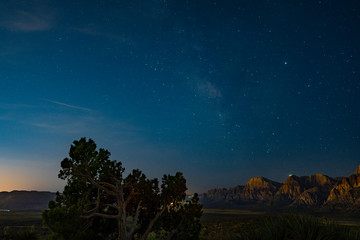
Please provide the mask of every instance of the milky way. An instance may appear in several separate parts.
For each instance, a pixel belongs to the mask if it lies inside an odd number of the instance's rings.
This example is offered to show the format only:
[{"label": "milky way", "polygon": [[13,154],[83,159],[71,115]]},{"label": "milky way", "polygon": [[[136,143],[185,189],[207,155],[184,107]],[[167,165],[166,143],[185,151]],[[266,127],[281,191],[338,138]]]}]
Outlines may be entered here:
[{"label": "milky way", "polygon": [[16,1],[4,0],[0,5],[0,182],[12,182],[11,177],[25,174],[27,179],[17,180],[12,187],[0,185],[0,189],[19,189],[60,190],[63,183],[56,178],[60,161],[66,156],[71,142],[82,137],[92,138],[99,146],[110,150],[113,159],[122,161],[127,169],[140,168],[151,177],[161,177],[163,173],[183,171],[191,191],[202,191],[214,187],[227,187],[245,183],[251,176],[262,176],[282,182],[289,174],[306,175],[320,172],[332,176],[347,176],[359,164],[360,150],[360,50],[358,44],[360,40],[360,3],[352,1],[345,4],[338,1],[166,1],[161,0],[137,1],[70,1]]}]

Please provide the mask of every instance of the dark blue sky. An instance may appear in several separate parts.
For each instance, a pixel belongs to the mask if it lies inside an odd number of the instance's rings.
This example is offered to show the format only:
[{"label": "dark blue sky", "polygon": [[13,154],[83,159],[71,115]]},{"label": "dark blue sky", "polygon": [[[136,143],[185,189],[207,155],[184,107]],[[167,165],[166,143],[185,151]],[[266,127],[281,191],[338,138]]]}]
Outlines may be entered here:
[{"label": "dark blue sky", "polygon": [[306,175],[320,172],[332,176],[349,175],[360,162],[360,1],[179,1],[175,0],[99,1],[78,1],[6,0],[0,2],[0,190],[22,189],[61,190],[64,183],[57,179],[60,161],[67,155],[70,144],[81,137],[92,138],[99,146],[110,150],[113,159],[122,161],[127,169],[140,168],[150,177],[160,177],[165,173],[184,172],[190,191],[201,191],[214,187],[227,187],[245,183],[251,177],[260,175],[283,182],[289,174]]}]

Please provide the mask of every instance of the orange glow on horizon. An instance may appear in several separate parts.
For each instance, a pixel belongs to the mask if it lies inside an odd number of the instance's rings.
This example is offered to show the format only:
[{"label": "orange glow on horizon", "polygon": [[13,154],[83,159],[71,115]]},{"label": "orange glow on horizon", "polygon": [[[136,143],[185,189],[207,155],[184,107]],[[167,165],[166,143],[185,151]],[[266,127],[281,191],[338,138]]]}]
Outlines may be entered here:
[{"label": "orange glow on horizon", "polygon": [[39,163],[35,164],[20,162],[16,165],[3,164],[3,161],[0,161],[0,192],[2,191],[25,190],[29,191],[33,190],[42,191],[61,191],[64,181],[59,180],[57,177],[57,170],[49,169],[43,166],[39,166]]}]

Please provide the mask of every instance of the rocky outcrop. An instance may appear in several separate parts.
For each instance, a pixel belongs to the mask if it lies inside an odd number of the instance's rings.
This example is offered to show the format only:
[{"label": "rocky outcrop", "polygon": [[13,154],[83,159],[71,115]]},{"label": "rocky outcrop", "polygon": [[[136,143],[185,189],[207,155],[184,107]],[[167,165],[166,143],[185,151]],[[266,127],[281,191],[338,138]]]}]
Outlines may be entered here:
[{"label": "rocky outcrop", "polygon": [[276,198],[279,200],[290,200],[288,201],[294,200],[299,197],[302,192],[304,191],[305,179],[304,177],[299,177],[295,175],[291,175],[293,176],[289,176],[276,194]]},{"label": "rocky outcrop", "polygon": [[213,201],[215,202],[222,201],[226,200],[227,193],[227,189],[225,188],[217,188],[215,189],[211,189],[207,191],[207,192],[203,194],[203,199],[206,199],[208,201]]},{"label": "rocky outcrop", "polygon": [[359,166],[356,170],[355,173],[356,175],[360,175],[360,164]]},{"label": "rocky outcrop", "polygon": [[244,198],[250,200],[259,201],[263,202],[270,201],[275,195],[281,186],[281,183],[275,182],[266,178],[262,177],[257,177],[249,180],[249,181],[245,186],[243,191],[244,193]]},{"label": "rocky outcrop", "polygon": [[336,184],[339,181],[322,174],[313,174],[315,175],[299,177],[294,175],[293,176],[289,176],[282,186],[276,194],[276,198],[279,200],[291,202],[293,206],[297,205],[314,206],[318,206],[324,203],[329,195],[331,190]]},{"label": "rocky outcrop", "polygon": [[306,178],[305,183],[307,186],[312,187],[319,186],[330,190],[338,181],[335,179],[334,179],[322,174],[315,174]]},{"label": "rocky outcrop", "polygon": [[243,192],[244,186],[235,186],[237,187],[229,188],[221,188],[211,189],[209,190],[205,193],[200,196],[202,201],[202,202],[207,203],[228,202],[235,201],[240,201],[244,200]]},{"label": "rocky outcrop", "polygon": [[342,179],[341,183],[337,185],[331,190],[329,195],[325,204],[331,208],[345,208],[352,209],[360,207],[360,166],[356,169],[355,174],[353,174],[348,177]]},{"label": "rocky outcrop", "polygon": [[246,199],[244,198],[244,194],[243,192],[244,186],[235,186],[237,187],[229,188],[228,190],[228,194],[226,196],[226,200],[229,201],[240,201]]},{"label": "rocky outcrop", "polygon": [[350,191],[353,189],[349,184],[345,183],[334,187],[331,191],[327,201],[328,204],[339,204],[344,203],[344,204],[348,203],[352,203],[355,201],[350,193]]},{"label": "rocky outcrop", "polygon": [[286,207],[313,207],[330,206],[330,208],[360,208],[360,166],[356,169],[355,174],[345,177],[340,177],[334,178],[321,174],[316,174],[309,176],[289,176],[283,184],[273,181],[263,177],[257,177],[250,179],[248,183],[244,186],[237,186],[233,188],[221,188],[213,189],[201,195],[201,200],[204,204],[217,202],[218,203],[226,203],[247,204],[251,203],[256,204],[261,204]]},{"label": "rocky outcrop", "polygon": [[313,207],[319,205],[325,201],[328,194],[325,193],[325,194],[317,187],[313,187],[303,192],[296,198],[292,204],[294,206],[308,206]]}]

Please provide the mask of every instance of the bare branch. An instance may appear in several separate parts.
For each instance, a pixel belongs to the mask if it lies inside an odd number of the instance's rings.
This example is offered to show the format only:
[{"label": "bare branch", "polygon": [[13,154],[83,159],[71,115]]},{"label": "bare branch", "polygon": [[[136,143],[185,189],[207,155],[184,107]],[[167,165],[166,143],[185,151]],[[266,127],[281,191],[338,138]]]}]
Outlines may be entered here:
[{"label": "bare branch", "polygon": [[144,234],[141,238],[141,240],[146,240],[147,238],[147,237],[151,231],[153,226],[158,219],[163,213],[168,206],[166,205],[164,205],[161,210],[162,211],[159,211],[151,221],[149,224],[147,229]]},{"label": "bare branch", "polygon": [[107,188],[101,185],[92,178],[90,176],[86,176],[90,182],[98,188],[99,188],[108,194],[112,196],[117,196],[117,193],[114,191],[110,190]]},{"label": "bare branch", "polygon": [[112,175],[111,176],[112,180],[117,184],[115,185],[120,185],[121,183],[121,182],[116,176]]},{"label": "bare branch", "polygon": [[139,216],[141,208],[142,201],[139,201],[136,211],[134,220],[131,227],[129,234],[129,237],[133,235],[133,234],[136,229],[137,224],[139,219]]},{"label": "bare branch", "polygon": [[122,204],[125,200],[124,199],[124,194],[123,189],[124,189],[122,185],[120,185],[119,188],[119,193],[121,202]]},{"label": "bare branch", "polygon": [[[86,178],[94,185],[104,191],[108,194],[114,196],[116,196],[116,189],[115,185],[105,182],[97,182],[91,175],[89,171],[89,168],[90,166],[87,160],[83,160],[85,166],[85,170],[86,174],[79,172],[77,173],[78,175]],[[108,189],[109,188],[111,189]]]},{"label": "bare branch", "polygon": [[100,188],[98,188],[97,191],[96,208],[95,207],[96,211],[99,211],[100,201]]},{"label": "bare branch", "polygon": [[105,186],[111,189],[113,190],[111,191],[116,191],[117,189],[116,185],[105,182],[99,182],[97,183],[103,186]]}]

